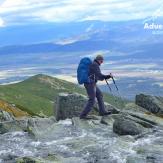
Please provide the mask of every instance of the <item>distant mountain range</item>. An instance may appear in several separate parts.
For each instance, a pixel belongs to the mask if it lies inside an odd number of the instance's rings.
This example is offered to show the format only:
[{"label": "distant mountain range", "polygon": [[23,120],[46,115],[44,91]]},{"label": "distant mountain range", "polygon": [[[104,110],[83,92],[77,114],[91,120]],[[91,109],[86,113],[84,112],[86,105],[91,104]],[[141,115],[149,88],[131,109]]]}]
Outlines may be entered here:
[{"label": "distant mountain range", "polygon": [[[24,26],[20,26],[8,27],[0,29],[0,55],[5,54],[20,54],[37,53],[62,52],[68,52],[91,51],[104,50],[117,51],[125,53],[133,53],[132,57],[136,58],[147,57],[155,57],[159,58],[162,56],[163,46],[162,48],[163,38],[160,33],[160,35],[154,35],[151,30],[144,30],[144,20],[136,20],[138,21],[114,22],[88,21],[84,22],[73,23],[61,24],[39,24]],[[157,21],[161,23],[161,20]]]},{"label": "distant mountain range", "polygon": [[[113,40],[111,39],[129,41],[129,43],[134,36],[135,38],[136,39],[132,41],[136,41],[139,37],[141,42],[151,38],[151,31],[149,30],[144,30],[144,25],[147,21],[150,24],[154,22],[156,24],[163,24],[163,20],[162,18],[158,18],[154,20],[143,20],[145,19],[140,20],[126,21],[114,22],[92,21],[87,21],[72,23],[74,22],[68,23],[45,23],[24,25],[3,27],[0,28],[0,46],[12,45],[31,44],[51,42],[61,41],[65,39],[78,40],[85,40],[90,38],[90,37],[94,40]],[[158,40],[158,38],[154,39],[154,37],[158,37],[154,35],[152,42]]]}]

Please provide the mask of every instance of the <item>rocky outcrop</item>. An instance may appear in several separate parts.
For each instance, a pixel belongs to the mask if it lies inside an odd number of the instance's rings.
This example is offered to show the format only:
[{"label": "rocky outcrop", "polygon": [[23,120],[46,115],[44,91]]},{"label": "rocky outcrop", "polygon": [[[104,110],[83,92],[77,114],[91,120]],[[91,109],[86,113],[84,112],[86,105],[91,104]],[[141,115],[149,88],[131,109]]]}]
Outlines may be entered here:
[{"label": "rocky outcrop", "polygon": [[[163,159],[162,154],[162,149],[163,140],[162,142],[163,130],[163,119],[149,112],[143,108],[133,103],[128,103],[119,113],[112,105],[105,104],[107,108],[118,113],[105,116],[98,116],[98,113],[94,111],[92,115],[88,115],[89,119],[80,119],[78,116],[87,100],[87,97],[77,94],[60,94],[58,98],[58,108],[57,113],[59,121],[57,121],[55,117],[48,117],[44,118],[36,117],[29,117],[18,119],[2,118],[2,122],[0,122],[0,161],[20,163],[34,162],[41,163],[74,163],[78,162],[83,163],[90,162],[119,162],[123,161],[128,163],[137,162],[143,163],[150,162],[162,162]],[[3,150],[8,148],[10,145],[11,150]]]},{"label": "rocky outcrop", "polygon": [[3,134],[12,130],[13,128],[13,130],[17,129],[15,128],[16,126],[12,123],[14,120],[14,116],[12,114],[2,110],[0,110],[0,134]]},{"label": "rocky outcrop", "polygon": [[0,109],[9,113],[13,115],[15,116],[13,117],[25,117],[30,115],[26,112],[17,107],[15,104],[11,104],[1,99],[0,100]]},{"label": "rocky outcrop", "polygon": [[1,122],[0,125],[0,134],[3,134],[9,132],[20,131],[24,131],[25,130],[17,121],[13,120],[14,121]]},{"label": "rocky outcrop", "polygon": [[163,97],[154,96],[141,94],[140,95],[136,95],[135,103],[140,106],[144,108],[152,113],[157,114],[163,116]]},{"label": "rocky outcrop", "polygon": [[[161,118],[157,118],[152,115],[149,115],[141,113],[135,113],[131,112],[127,111],[129,112],[122,112],[118,114],[114,114],[107,116],[102,117],[101,119],[101,123],[111,127],[113,128],[113,132],[119,135],[138,135],[150,132],[154,128],[159,125],[162,126],[162,124],[163,120]],[[150,118],[147,117],[150,116]]]},{"label": "rocky outcrop", "polygon": [[[74,117],[79,116],[87,102],[87,97],[80,94],[74,93],[75,94],[61,93],[58,95],[57,102],[57,108],[55,110],[55,115],[57,120],[62,120],[68,118],[70,118]],[[105,103],[106,110],[109,110],[113,112],[113,113],[117,113],[120,111],[117,108],[107,103]],[[92,113],[98,115],[98,109],[97,103],[96,103],[94,108],[90,114]]]},{"label": "rocky outcrop", "polygon": [[0,122],[9,121],[10,121],[14,120],[14,116],[10,113],[7,112],[0,109]]}]

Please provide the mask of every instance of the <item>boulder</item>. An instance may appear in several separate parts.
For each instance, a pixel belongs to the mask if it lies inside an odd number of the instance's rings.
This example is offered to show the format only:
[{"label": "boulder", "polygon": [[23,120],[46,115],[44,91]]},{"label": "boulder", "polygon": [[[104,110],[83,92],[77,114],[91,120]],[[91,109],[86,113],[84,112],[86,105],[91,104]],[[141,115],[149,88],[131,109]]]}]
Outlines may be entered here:
[{"label": "boulder", "polygon": [[[84,108],[86,104],[88,99],[87,97],[80,94],[75,93],[71,94],[67,93],[60,93],[57,98],[57,106],[55,110],[55,116],[57,120],[63,120],[67,118],[78,117]],[[105,103],[106,110],[109,110],[113,112],[114,113],[119,113],[119,110],[113,106],[107,103]],[[92,110],[90,114],[92,113],[97,115],[98,114],[98,110],[97,101],[93,110],[92,108]]]},{"label": "boulder", "polygon": [[[42,122],[45,120],[43,118],[39,118],[35,117],[36,118],[27,117],[23,117],[25,118],[17,119],[9,121],[0,122],[0,134],[4,134],[5,133],[15,131],[26,131],[28,130],[29,132],[29,124],[33,119],[33,121],[37,121],[38,119]],[[47,123],[42,123],[42,127],[43,126],[45,126],[43,125]],[[47,118],[47,119],[51,119],[51,118]],[[53,119],[54,119],[54,117],[52,118]]]},{"label": "boulder", "polygon": [[144,130],[142,126],[139,124],[131,120],[127,119],[124,117],[120,117],[114,121],[113,126],[113,131],[119,135],[137,135],[143,133]]},{"label": "boulder", "polygon": [[10,113],[7,112],[0,109],[0,122],[9,121],[10,121],[14,120],[14,116]]},{"label": "boulder", "polygon": [[4,134],[5,133],[15,131],[23,131],[22,127],[20,126],[19,125],[15,120],[14,121],[0,122],[0,134]]},{"label": "boulder", "polygon": [[16,131],[26,131],[27,129],[27,123],[29,119],[32,119],[29,117],[15,118],[12,114],[2,110],[0,110],[0,134],[3,134],[7,132]]},{"label": "boulder", "polygon": [[51,127],[56,121],[54,117],[44,118],[34,117],[36,118],[32,118],[28,119],[27,126],[27,130],[29,134],[30,135],[34,137],[35,138],[39,138],[43,136],[44,135],[48,135],[48,132],[52,129],[50,129]]},{"label": "boulder", "polygon": [[141,94],[140,95],[136,95],[135,103],[140,106],[151,112],[155,114],[161,115],[162,117],[163,113],[163,97],[154,96]]}]

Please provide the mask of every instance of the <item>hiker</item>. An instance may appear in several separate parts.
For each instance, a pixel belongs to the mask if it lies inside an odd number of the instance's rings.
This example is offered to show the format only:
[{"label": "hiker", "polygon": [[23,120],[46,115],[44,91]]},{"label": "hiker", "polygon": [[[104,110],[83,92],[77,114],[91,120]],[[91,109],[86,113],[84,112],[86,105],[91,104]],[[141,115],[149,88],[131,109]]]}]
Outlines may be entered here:
[{"label": "hiker", "polygon": [[104,59],[102,55],[97,55],[94,61],[90,64],[89,69],[88,75],[90,80],[90,82],[86,82],[85,81],[84,86],[87,92],[89,98],[87,103],[84,109],[80,115],[80,119],[87,119],[87,115],[91,110],[95,103],[95,98],[97,98],[99,109],[99,114],[102,116],[111,114],[111,112],[107,112],[105,109],[103,98],[102,92],[101,91],[96,84],[98,80],[103,81],[105,79],[113,78],[112,77],[112,75],[105,75],[101,73],[100,66],[103,63]]}]

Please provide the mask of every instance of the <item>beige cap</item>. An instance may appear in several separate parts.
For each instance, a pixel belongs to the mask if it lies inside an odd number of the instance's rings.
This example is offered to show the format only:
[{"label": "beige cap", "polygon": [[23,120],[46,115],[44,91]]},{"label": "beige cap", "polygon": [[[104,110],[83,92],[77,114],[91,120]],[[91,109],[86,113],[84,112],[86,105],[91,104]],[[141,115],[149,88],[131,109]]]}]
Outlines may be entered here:
[{"label": "beige cap", "polygon": [[95,59],[98,60],[104,60],[103,56],[101,55],[97,55]]}]

